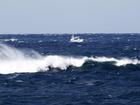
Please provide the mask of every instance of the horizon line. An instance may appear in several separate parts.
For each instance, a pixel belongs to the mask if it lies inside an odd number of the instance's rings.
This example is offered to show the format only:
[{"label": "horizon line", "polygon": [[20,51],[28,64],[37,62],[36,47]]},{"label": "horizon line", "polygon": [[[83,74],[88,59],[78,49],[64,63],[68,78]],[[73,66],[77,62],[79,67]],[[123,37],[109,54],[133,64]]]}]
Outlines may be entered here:
[{"label": "horizon line", "polygon": [[106,32],[104,33],[100,32],[102,33],[96,32],[98,33],[0,33],[0,35],[63,35],[65,34],[69,35],[74,34],[81,34],[79,35],[87,34],[91,35],[90,34],[92,35],[93,34],[140,34],[140,32],[138,33],[139,32],[134,33],[130,32],[120,32],[116,33],[118,32],[112,32],[108,33]]}]

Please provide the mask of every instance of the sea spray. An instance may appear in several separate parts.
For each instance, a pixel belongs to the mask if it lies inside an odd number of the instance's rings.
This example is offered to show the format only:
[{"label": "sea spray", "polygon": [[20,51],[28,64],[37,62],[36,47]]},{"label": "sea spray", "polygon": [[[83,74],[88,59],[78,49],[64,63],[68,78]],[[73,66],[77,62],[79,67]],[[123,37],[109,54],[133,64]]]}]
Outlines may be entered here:
[{"label": "sea spray", "polygon": [[134,59],[124,58],[118,59],[111,57],[89,57],[83,56],[79,57],[69,56],[51,55],[48,55],[44,56],[33,50],[29,50],[29,48],[27,51],[15,48],[4,44],[0,44],[0,73],[2,74],[17,73],[32,72],[36,72],[41,71],[39,70],[45,71],[49,70],[50,66],[52,68],[58,68],[62,70],[66,70],[69,66],[80,67],[82,67],[84,63],[88,62],[86,61],[101,62],[112,62],[113,65],[118,66],[124,66],[130,64],[131,64],[135,65],[140,64],[140,62],[138,59]]}]

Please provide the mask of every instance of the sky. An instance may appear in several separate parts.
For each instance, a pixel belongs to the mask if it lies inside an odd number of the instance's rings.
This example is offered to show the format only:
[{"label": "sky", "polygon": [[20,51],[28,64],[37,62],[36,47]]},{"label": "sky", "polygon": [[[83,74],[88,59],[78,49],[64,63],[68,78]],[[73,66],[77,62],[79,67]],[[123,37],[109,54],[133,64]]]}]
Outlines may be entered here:
[{"label": "sky", "polygon": [[37,33],[35,34],[42,33],[140,33],[140,0],[0,0],[0,33],[7,34],[24,34]]}]

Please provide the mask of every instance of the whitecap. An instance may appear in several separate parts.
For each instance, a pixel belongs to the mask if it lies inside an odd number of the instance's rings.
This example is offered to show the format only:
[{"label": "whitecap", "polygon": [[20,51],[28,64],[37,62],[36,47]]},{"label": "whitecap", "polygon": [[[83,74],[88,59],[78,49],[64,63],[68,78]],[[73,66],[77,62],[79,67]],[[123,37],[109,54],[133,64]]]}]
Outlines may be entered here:
[{"label": "whitecap", "polygon": [[88,61],[99,62],[113,62],[112,64],[116,66],[124,66],[130,64],[131,64],[135,65],[140,64],[140,62],[138,59],[122,58],[119,59],[111,57],[92,57],[80,56],[82,57],[68,56],[52,55],[48,55],[44,56],[35,51],[31,50],[25,51],[9,46],[4,44],[0,44],[0,73],[3,74],[16,73],[33,72],[37,72],[41,70],[45,71],[49,70],[50,66],[52,68],[58,68],[62,70],[66,70],[69,66],[80,67],[82,67],[84,63]]},{"label": "whitecap", "polygon": [[18,39],[12,38],[10,39],[4,39],[5,42],[12,41],[13,42],[18,41]]}]

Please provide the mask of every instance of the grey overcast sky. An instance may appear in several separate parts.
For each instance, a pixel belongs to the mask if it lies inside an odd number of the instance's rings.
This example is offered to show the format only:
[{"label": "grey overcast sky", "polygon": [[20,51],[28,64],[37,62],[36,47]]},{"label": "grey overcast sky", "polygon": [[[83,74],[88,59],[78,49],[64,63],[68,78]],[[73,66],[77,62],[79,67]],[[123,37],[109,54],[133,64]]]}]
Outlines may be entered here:
[{"label": "grey overcast sky", "polygon": [[140,0],[0,0],[0,33],[21,33],[19,34],[26,33],[140,33]]}]

